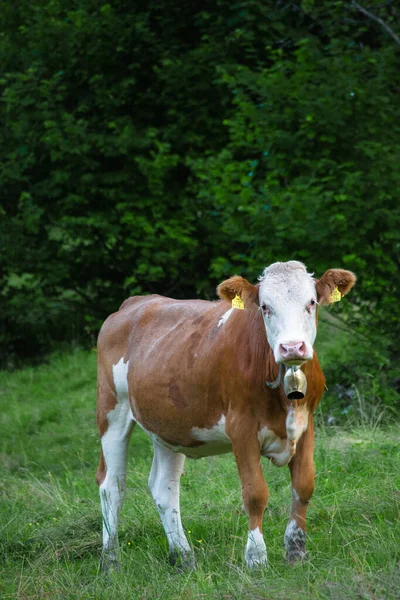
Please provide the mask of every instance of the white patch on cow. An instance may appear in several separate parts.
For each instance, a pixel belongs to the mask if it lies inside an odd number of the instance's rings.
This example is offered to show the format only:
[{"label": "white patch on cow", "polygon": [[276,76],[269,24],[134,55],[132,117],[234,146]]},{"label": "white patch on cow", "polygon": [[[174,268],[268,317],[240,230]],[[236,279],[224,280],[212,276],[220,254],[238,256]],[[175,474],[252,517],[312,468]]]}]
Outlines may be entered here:
[{"label": "white patch on cow", "polygon": [[209,429],[196,427],[193,427],[191,432],[193,437],[198,440],[207,443],[214,443],[230,444],[231,442],[226,432],[225,426],[226,420],[225,415],[222,415],[220,419],[216,425]]},{"label": "white patch on cow", "polygon": [[107,552],[110,560],[116,560],[116,556],[118,528],[118,519],[125,492],[127,453],[130,435],[133,427],[134,421],[129,402],[127,373],[128,374],[129,360],[125,363],[123,358],[113,367],[113,377],[117,398],[116,407],[107,414],[108,428],[101,440],[102,448],[106,465],[106,476],[99,489],[103,518],[103,550]]},{"label": "white patch on cow", "polygon": [[225,417],[223,414],[216,425],[209,429],[196,427],[192,428],[191,433],[193,438],[198,441],[203,442],[201,445],[188,447],[177,445],[172,445],[153,433],[146,431],[154,441],[161,446],[175,453],[180,453],[189,458],[196,459],[204,457],[227,453],[232,451],[231,441],[225,430]]},{"label": "white patch on cow", "polygon": [[219,328],[221,326],[227,321],[232,313],[235,309],[233,308],[231,308],[223,314],[221,318],[219,319],[217,327]]},{"label": "white patch on cow", "polygon": [[308,421],[309,413],[308,409],[306,405],[301,406],[296,408],[290,407],[287,417],[286,422],[287,437],[291,441],[297,442],[301,436],[306,430],[308,426]]},{"label": "white patch on cow", "polygon": [[170,551],[174,558],[177,554],[186,555],[192,553],[182,526],[180,512],[180,478],[182,473],[185,457],[181,454],[175,454],[165,447],[160,445],[157,440],[153,439],[154,455],[152,466],[149,478],[149,487],[161,519],[168,541]]},{"label": "white patch on cow", "polygon": [[300,499],[300,497],[297,491],[293,488],[292,491],[292,493],[294,501],[298,502]]},{"label": "white patch on cow", "polygon": [[296,533],[299,527],[297,523],[294,519],[291,519],[288,524],[285,531],[284,538],[284,545],[286,549],[289,545],[289,541],[292,540]]},{"label": "white patch on cow", "polygon": [[129,359],[125,364],[123,356],[117,364],[113,365],[113,379],[115,387],[118,400],[119,403],[123,402],[128,399],[128,379],[127,379],[129,364]]},{"label": "white patch on cow", "polygon": [[248,533],[248,540],[246,545],[245,554],[245,559],[247,566],[251,568],[255,568],[266,565],[267,561],[267,552],[265,542],[262,533],[258,527]]},{"label": "white patch on cow", "polygon": [[196,427],[192,428],[191,433],[193,438],[204,443],[204,445],[188,449],[192,453],[194,450],[197,456],[208,456],[230,452],[232,448],[231,441],[226,432],[225,425],[226,420],[223,414],[216,425],[209,429]]},{"label": "white patch on cow", "polygon": [[296,419],[296,411],[292,409],[290,409],[287,416],[286,421],[286,428],[287,436],[288,440],[292,441],[296,441],[297,428]]},{"label": "white patch on cow", "polygon": [[306,534],[304,530],[300,528],[300,527],[294,519],[291,519],[288,524],[285,531],[284,538],[284,547],[286,551],[287,558],[292,561],[305,558],[306,554]]},{"label": "white patch on cow", "polygon": [[316,300],[316,291],[314,279],[306,270],[302,263],[295,261],[290,261],[285,263],[275,263],[265,269],[260,279],[259,296],[260,307],[264,305],[268,308],[267,314],[263,314],[264,322],[266,329],[269,344],[273,350],[274,356],[277,363],[282,362],[280,351],[280,345],[286,343],[303,342],[305,347],[304,361],[313,358],[313,345],[316,335],[316,329],[315,306],[307,310],[311,300]]},{"label": "white patch on cow", "polygon": [[288,463],[294,454],[290,451],[289,440],[280,438],[271,430],[265,426],[258,433],[261,454],[265,457],[269,458],[276,466],[286,466]]},{"label": "white patch on cow", "polygon": [[307,428],[308,424],[308,411],[305,405],[295,409],[290,408],[286,421],[287,439],[283,439],[279,437],[271,430],[267,427],[263,427],[258,433],[258,437],[260,445],[261,454],[269,459],[277,466],[286,466],[296,452],[296,443]]}]

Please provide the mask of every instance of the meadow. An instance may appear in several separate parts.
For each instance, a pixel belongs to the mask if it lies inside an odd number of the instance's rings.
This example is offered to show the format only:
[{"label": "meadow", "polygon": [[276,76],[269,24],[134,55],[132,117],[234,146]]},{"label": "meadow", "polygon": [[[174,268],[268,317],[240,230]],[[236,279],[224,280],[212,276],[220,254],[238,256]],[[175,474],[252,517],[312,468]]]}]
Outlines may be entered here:
[{"label": "meadow", "polygon": [[247,519],[242,508],[239,480],[232,455],[186,462],[182,485],[181,504],[183,524],[195,551],[198,571],[181,574],[169,565],[167,542],[147,486],[152,453],[150,441],[137,427],[134,431],[130,448],[127,494],[120,521],[121,569],[108,577],[100,572],[101,518],[97,487],[94,480],[100,446],[95,423],[96,352],[77,349],[66,354],[55,355],[41,366],[0,373],[1,436],[0,441],[0,556],[1,566],[0,599],[7,600],[131,599],[135,600],[182,599],[260,600],[316,598],[327,599],[394,599],[400,597],[399,538],[400,467],[399,426],[394,424],[379,428],[369,416],[340,428],[326,426],[326,414],[317,413],[316,442],[316,489],[308,513],[308,557],[304,563],[290,567],[284,562],[282,542],[290,508],[291,490],[288,468],[278,469],[265,460],[263,467],[270,491],[270,502],[263,520],[270,565],[264,570],[252,572],[245,567],[243,557],[247,531]]}]

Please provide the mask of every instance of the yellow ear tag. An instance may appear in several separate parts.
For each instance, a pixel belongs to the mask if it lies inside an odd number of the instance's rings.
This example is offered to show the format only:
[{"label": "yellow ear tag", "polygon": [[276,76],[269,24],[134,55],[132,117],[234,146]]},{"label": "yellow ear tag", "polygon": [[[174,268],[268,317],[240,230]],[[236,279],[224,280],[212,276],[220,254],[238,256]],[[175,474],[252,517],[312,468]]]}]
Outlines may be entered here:
[{"label": "yellow ear tag", "polygon": [[239,310],[244,310],[244,304],[241,298],[236,294],[232,301],[232,308],[241,309]]},{"label": "yellow ear tag", "polygon": [[330,295],[330,303],[338,302],[341,301],[342,295],[337,286],[335,288]]}]

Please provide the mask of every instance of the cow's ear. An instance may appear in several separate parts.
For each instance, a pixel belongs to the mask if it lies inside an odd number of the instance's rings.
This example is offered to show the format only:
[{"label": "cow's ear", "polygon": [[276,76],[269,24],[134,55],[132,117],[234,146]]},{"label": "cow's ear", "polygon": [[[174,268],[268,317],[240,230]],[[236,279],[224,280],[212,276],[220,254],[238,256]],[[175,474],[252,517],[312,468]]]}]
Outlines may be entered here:
[{"label": "cow's ear", "polygon": [[316,281],[317,298],[320,305],[329,305],[332,301],[331,294],[337,287],[342,296],[348,293],[355,284],[356,280],[356,276],[352,272],[341,269],[328,269],[320,279]]},{"label": "cow's ear", "polygon": [[252,284],[242,277],[236,275],[219,284],[217,288],[217,293],[220,298],[231,303],[237,294],[242,300],[245,306],[254,303],[258,305],[259,304],[258,295],[259,286]]}]

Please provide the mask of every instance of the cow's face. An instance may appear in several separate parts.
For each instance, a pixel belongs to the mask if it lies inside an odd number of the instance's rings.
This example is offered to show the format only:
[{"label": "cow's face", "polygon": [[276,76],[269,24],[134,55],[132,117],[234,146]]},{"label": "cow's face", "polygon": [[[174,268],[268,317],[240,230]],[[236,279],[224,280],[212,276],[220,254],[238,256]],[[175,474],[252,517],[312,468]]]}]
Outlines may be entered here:
[{"label": "cow's face", "polygon": [[317,295],[315,282],[302,264],[296,261],[291,261],[287,263],[276,263],[265,269],[260,279],[259,294],[259,303],[266,329],[268,341],[273,351],[276,362],[288,365],[298,365],[313,358],[313,345],[317,332],[316,321]]},{"label": "cow's face", "polygon": [[235,276],[220,284],[217,289],[220,297],[230,302],[237,293],[244,301],[245,306],[258,306],[262,313],[268,340],[277,363],[288,365],[299,365],[313,357],[313,345],[316,335],[316,315],[317,305],[330,304],[330,295],[337,286],[342,296],[352,288],[356,280],[355,275],[349,271],[338,269],[329,269],[320,280],[315,280],[302,263],[294,261],[283,263],[275,263],[264,270],[257,287],[241,277]]}]

